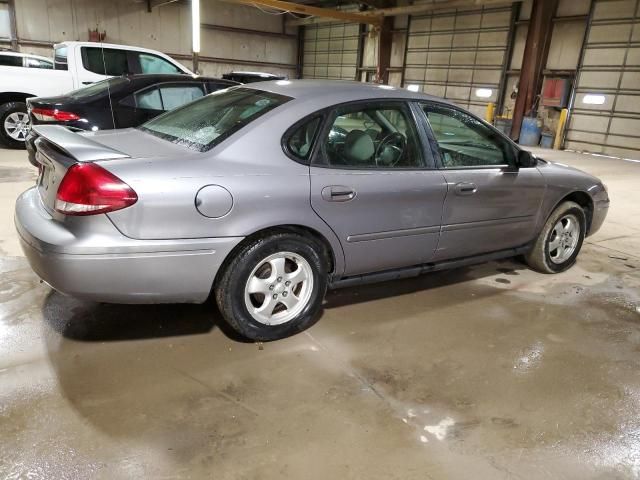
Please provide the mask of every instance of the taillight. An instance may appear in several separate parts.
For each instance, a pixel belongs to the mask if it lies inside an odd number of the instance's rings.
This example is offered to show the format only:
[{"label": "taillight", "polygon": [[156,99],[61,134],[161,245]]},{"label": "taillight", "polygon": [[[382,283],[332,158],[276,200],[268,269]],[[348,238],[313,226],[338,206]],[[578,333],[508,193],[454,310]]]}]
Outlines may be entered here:
[{"label": "taillight", "polygon": [[37,119],[41,121],[71,121],[81,119],[78,115],[72,112],[63,111],[56,109],[32,108],[31,112],[35,117]]},{"label": "taillight", "polygon": [[134,204],[138,198],[136,193],[132,188],[117,177],[103,168],[93,163],[75,164],[68,169],[58,188],[55,204],[56,210],[67,215],[90,215],[110,212],[128,207]]}]

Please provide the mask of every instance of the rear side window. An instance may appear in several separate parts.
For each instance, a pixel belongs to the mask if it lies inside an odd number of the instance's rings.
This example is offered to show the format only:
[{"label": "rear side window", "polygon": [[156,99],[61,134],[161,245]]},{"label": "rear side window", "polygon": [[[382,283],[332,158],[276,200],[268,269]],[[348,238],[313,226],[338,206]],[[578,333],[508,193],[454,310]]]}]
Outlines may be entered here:
[{"label": "rear side window", "polygon": [[160,57],[152,54],[140,53],[139,58],[141,73],[157,74],[172,73],[184,73],[178,69],[175,65]]},{"label": "rear side window", "polygon": [[30,68],[51,69],[53,69],[53,64],[52,62],[34,58],[31,58],[27,57],[26,60],[26,66]]},{"label": "rear side window", "polygon": [[135,95],[136,103],[137,107],[143,109],[158,110],[162,110],[162,102],[160,94],[158,88],[151,88],[138,93]]},{"label": "rear side window", "polygon": [[259,117],[290,100],[290,97],[253,89],[234,88],[219,91],[159,116],[143,124],[139,129],[176,144],[182,145],[197,151],[207,151],[231,135]]},{"label": "rear side window", "polygon": [[66,46],[62,46],[55,49],[54,58],[54,68],[57,70],[68,70],[68,64],[67,60],[68,50]]},{"label": "rear side window", "polygon": [[109,91],[128,83],[131,80],[121,77],[117,77],[96,82],[88,86],[71,92],[67,95],[75,99],[85,99],[90,97],[94,97],[102,95],[107,95]]},{"label": "rear side window", "polygon": [[133,97],[134,101],[132,105],[128,97],[120,103],[144,109],[161,110],[171,110],[204,96],[203,88],[198,84],[181,84],[179,85],[167,85],[143,90],[135,93]]},{"label": "rear side window", "polygon": [[119,76],[130,73],[128,64],[127,51],[116,49],[93,47],[82,47],[83,66],[87,70],[97,74],[113,76]]},{"label": "rear side window", "polygon": [[160,91],[164,110],[171,110],[204,96],[204,92],[201,86],[197,85],[177,85],[173,86],[166,86],[160,87]]},{"label": "rear side window", "polygon": [[8,55],[4,55],[0,54],[0,66],[7,66],[22,67],[23,65],[23,58],[20,56]]},{"label": "rear side window", "polygon": [[315,138],[321,122],[321,117],[316,117],[305,122],[293,130],[293,132],[285,139],[285,147],[289,154],[302,161],[306,161],[309,158]]}]

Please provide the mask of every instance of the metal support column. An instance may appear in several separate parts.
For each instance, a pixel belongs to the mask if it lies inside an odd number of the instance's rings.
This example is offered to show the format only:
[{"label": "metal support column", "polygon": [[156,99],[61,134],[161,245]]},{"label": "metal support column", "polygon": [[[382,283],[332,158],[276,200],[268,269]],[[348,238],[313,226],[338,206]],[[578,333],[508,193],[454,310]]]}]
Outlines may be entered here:
[{"label": "metal support column", "polygon": [[513,121],[511,135],[512,139],[518,139],[524,116],[531,113],[541,89],[543,71],[546,64],[553,27],[552,21],[558,7],[558,0],[533,0],[533,5],[525,47],[517,97],[514,109]]}]

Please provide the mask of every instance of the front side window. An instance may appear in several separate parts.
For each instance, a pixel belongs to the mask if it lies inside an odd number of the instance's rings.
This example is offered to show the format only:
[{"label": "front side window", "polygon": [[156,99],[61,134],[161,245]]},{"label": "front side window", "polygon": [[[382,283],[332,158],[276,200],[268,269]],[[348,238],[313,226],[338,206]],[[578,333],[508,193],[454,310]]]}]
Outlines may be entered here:
[{"label": "front side window", "polygon": [[207,151],[259,117],[290,100],[290,97],[259,90],[243,88],[233,88],[216,92],[183,106],[159,116],[143,124],[140,129],[153,135],[197,151]]},{"label": "front side window", "polygon": [[139,57],[141,72],[147,74],[184,73],[174,65],[166,60],[153,54],[141,53],[140,52]]},{"label": "front side window", "polygon": [[114,76],[119,76],[130,73],[128,64],[127,51],[125,50],[95,47],[83,47],[83,65],[85,69],[96,74]]},{"label": "front side window", "polygon": [[33,58],[26,57],[26,66],[30,68],[51,69],[53,69],[53,65],[52,62],[44,60]]},{"label": "front side window", "polygon": [[514,163],[513,149],[508,141],[477,119],[457,109],[445,106],[432,104],[434,105],[423,105],[423,109],[426,114],[440,151],[442,164],[446,168],[481,167],[510,165]]},{"label": "front side window", "polygon": [[407,107],[401,104],[395,105],[367,105],[343,107],[335,111],[333,123],[324,141],[325,154],[328,165],[362,168],[419,168],[423,166],[423,161],[420,143],[413,120],[410,115]]}]

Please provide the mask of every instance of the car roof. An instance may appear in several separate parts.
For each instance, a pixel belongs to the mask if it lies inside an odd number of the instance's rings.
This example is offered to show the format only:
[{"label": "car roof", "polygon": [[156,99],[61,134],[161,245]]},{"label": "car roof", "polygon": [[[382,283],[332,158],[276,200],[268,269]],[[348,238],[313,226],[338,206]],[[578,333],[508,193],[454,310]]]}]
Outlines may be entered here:
[{"label": "car roof", "polygon": [[215,82],[232,86],[241,84],[232,80],[223,79],[211,77],[185,74],[159,74],[136,74],[126,76],[130,79],[135,82],[154,83],[162,81],[167,81],[171,82],[191,80],[210,82]]},{"label": "car roof", "polygon": [[276,81],[268,81],[243,85],[243,88],[249,88],[266,91],[291,97],[298,100],[303,100],[328,105],[328,100],[332,100],[330,104],[336,104],[350,101],[372,99],[398,99],[431,100],[450,104],[450,102],[441,98],[417,92],[412,92],[406,89],[379,84],[337,80],[280,80]]}]

